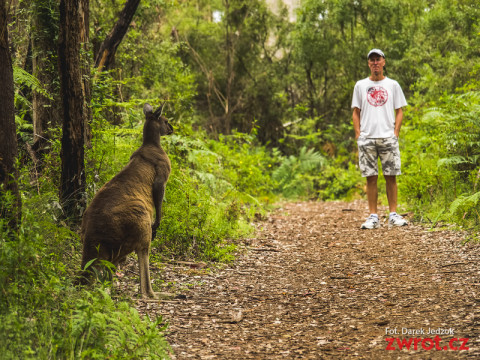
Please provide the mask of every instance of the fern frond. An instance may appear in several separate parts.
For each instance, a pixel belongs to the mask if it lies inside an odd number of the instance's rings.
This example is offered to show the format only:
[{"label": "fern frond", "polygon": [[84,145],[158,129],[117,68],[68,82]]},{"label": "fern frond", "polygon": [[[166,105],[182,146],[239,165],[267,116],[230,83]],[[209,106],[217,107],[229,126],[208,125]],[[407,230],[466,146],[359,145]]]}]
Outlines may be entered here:
[{"label": "fern frond", "polygon": [[299,158],[300,167],[300,171],[306,172],[318,169],[322,167],[327,164],[327,159],[318,152],[315,152],[313,148],[306,151],[306,147],[302,147]]},{"label": "fern frond", "polygon": [[480,202],[480,192],[477,192],[472,195],[468,196],[466,195],[462,195],[452,202],[450,206],[450,213],[453,214],[457,213],[460,209],[463,212],[467,212],[472,209],[476,209],[478,205]]},{"label": "fern frond", "polygon": [[232,184],[225,180],[217,177],[211,173],[199,171],[194,171],[195,176],[204,184],[208,186],[213,193],[217,193],[219,192],[223,193],[234,188]]},{"label": "fern frond", "polygon": [[23,69],[13,65],[13,71],[14,83],[18,86],[20,84],[29,88],[36,92],[37,92],[51,100],[53,100],[52,96],[45,90],[38,79],[34,76]]},{"label": "fern frond", "polygon": [[439,160],[438,159],[437,165],[438,167],[445,166],[449,166],[461,164],[466,163],[470,163],[470,161],[464,157],[462,156],[454,156],[447,158],[443,158]]}]

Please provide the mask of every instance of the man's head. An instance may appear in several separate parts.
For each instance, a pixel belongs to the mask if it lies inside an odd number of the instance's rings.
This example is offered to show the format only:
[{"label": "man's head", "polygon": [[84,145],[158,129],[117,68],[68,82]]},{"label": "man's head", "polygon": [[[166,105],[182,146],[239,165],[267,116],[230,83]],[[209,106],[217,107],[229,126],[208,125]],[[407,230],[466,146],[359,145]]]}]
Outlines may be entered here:
[{"label": "man's head", "polygon": [[381,50],[377,49],[372,49],[368,54],[367,56],[368,60],[368,65],[371,71],[373,77],[382,77],[383,75],[384,68],[385,64],[385,56],[383,52]]}]

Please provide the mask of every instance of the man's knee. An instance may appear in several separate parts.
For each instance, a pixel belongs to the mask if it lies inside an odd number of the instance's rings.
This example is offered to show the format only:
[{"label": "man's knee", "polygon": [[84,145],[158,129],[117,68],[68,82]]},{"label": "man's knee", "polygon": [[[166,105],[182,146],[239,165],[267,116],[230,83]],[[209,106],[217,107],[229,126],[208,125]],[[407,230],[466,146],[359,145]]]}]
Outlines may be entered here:
[{"label": "man's knee", "polygon": [[378,179],[378,175],[373,175],[375,176],[369,176],[365,179],[367,179],[367,183],[368,185],[372,184],[370,185],[374,185],[376,184]]},{"label": "man's knee", "polygon": [[394,175],[384,175],[384,177],[386,181],[387,184],[395,184],[396,182],[396,176]]}]

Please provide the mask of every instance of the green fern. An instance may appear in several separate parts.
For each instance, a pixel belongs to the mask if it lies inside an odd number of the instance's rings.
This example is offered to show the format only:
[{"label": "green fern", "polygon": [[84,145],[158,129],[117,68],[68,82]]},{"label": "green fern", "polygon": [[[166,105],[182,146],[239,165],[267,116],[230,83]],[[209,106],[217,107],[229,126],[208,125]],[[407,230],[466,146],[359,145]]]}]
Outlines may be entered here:
[{"label": "green fern", "polygon": [[[14,82],[17,88],[21,85],[29,88],[36,92],[41,94],[51,100],[53,100],[52,96],[43,88],[39,80],[34,76],[23,69],[16,66],[13,66],[13,72]],[[16,96],[22,96],[17,94]]]},{"label": "green fern", "polygon": [[272,173],[273,179],[279,183],[280,190],[284,196],[288,197],[297,196],[303,194],[308,194],[309,190],[312,190],[313,176],[319,170],[327,164],[327,159],[319,153],[314,151],[314,149],[307,149],[306,147],[302,147],[298,156],[291,155],[283,160],[281,165]]},{"label": "green fern", "polygon": [[437,163],[437,166],[441,167],[442,166],[450,166],[468,163],[470,163],[470,161],[466,158],[462,156],[451,156],[451,157],[439,159]]},{"label": "green fern", "polygon": [[470,213],[477,210],[480,203],[480,191],[470,195],[461,195],[451,203],[450,207],[450,211],[451,215],[462,215],[462,218],[464,218]]},{"label": "green fern", "polygon": [[318,169],[326,165],[328,160],[318,152],[316,152],[312,149],[307,150],[306,147],[302,147],[298,158],[299,164],[299,170],[303,172],[307,172]]},{"label": "green fern", "polygon": [[221,179],[214,175],[215,174],[199,171],[193,171],[193,173],[198,180],[202,183],[206,185],[210,189],[212,194],[222,194],[230,190],[231,191],[235,189],[232,184],[225,180]]},{"label": "green fern", "polygon": [[296,174],[306,173],[320,168],[325,165],[327,161],[320,153],[316,152],[312,149],[307,150],[306,147],[301,147],[300,153],[298,157],[291,155],[283,160],[282,164],[273,172],[273,178],[280,183],[285,182],[295,177]]}]

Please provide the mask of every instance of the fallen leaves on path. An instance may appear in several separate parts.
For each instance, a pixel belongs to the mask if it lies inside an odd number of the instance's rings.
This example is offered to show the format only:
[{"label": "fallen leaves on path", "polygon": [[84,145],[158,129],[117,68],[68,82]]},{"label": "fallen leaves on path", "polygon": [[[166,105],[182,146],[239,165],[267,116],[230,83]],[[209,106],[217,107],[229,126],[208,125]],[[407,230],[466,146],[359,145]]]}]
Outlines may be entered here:
[{"label": "fallen leaves on path", "polygon": [[[385,222],[379,230],[359,230],[360,225],[368,214],[365,202],[358,201],[353,203],[331,202],[313,202],[285,204],[258,225],[257,237],[244,240],[239,256],[234,263],[209,270],[203,264],[181,263],[166,264],[163,270],[152,269],[152,276],[173,284],[180,297],[171,301],[153,302],[137,301],[137,309],[151,318],[161,315],[169,324],[167,338],[174,352],[173,359],[287,359],[358,358],[363,359],[404,358],[478,358],[480,354],[480,293],[480,260],[479,244],[463,244],[465,234],[452,230],[430,231],[424,227],[412,224],[406,227],[389,229]],[[386,338],[435,338],[427,333],[428,329],[452,329],[455,334],[440,334],[439,349],[424,350],[419,342],[417,350],[400,349],[396,341],[392,344],[396,350],[388,351]],[[468,351],[443,350],[453,338],[468,338]],[[461,341],[452,344],[460,348]]]}]

